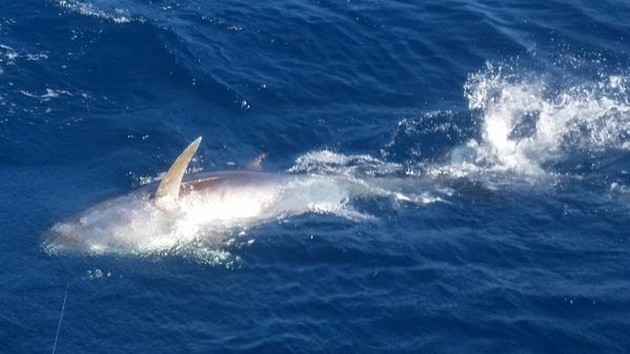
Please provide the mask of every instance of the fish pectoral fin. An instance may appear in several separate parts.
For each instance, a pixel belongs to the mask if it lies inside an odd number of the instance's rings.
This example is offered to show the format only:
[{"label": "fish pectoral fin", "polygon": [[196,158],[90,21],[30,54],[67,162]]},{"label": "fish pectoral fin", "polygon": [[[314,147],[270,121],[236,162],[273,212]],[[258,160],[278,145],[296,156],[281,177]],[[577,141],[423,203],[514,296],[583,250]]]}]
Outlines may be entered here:
[{"label": "fish pectoral fin", "polygon": [[182,179],[190,161],[196,152],[203,137],[198,137],[179,155],[162,179],[155,193],[154,198],[158,200],[161,199],[177,199],[179,196],[180,187]]},{"label": "fish pectoral fin", "polygon": [[267,158],[268,154],[264,152],[259,155],[251,162],[247,165],[247,169],[251,171],[261,171],[262,169],[262,162]]}]

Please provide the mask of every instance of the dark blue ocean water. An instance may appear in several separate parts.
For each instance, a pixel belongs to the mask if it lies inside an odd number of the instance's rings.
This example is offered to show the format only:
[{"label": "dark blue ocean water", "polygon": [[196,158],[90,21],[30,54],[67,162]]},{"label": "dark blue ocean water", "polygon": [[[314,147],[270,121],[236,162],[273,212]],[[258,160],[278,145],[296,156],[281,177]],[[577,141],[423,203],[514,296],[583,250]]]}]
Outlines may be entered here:
[{"label": "dark blue ocean water", "polygon": [[[212,352],[495,353],[627,353],[630,349],[630,4],[626,1],[272,1],[29,0],[1,2],[0,13],[0,353],[52,353],[66,287],[68,291],[56,349],[56,353],[208,353]],[[264,169],[270,173],[347,176],[383,193],[350,198],[333,209],[282,218],[231,230],[210,248],[189,244],[182,250],[121,254],[50,253],[42,247],[42,235],[54,224],[100,202],[127,193],[159,177],[183,147],[198,135],[205,138],[192,167],[196,172],[240,169],[261,152],[269,153]]]}]

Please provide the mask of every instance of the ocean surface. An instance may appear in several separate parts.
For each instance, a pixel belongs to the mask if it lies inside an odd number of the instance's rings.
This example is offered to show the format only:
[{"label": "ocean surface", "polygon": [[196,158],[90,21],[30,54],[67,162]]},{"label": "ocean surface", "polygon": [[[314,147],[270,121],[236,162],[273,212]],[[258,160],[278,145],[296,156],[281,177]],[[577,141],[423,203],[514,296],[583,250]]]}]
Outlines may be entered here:
[{"label": "ocean surface", "polygon": [[[94,0],[2,0],[0,16],[0,353],[630,353],[630,2],[619,0],[304,1]],[[369,192],[355,194],[334,183],[304,196],[314,205],[309,212],[267,219],[197,236],[214,242],[181,242],[176,246],[102,252],[58,252],[44,246],[44,234],[57,223],[93,206],[158,181],[180,151],[198,135],[204,139],[189,172],[243,170],[260,152],[269,154],[262,168],[270,174],[351,180]]]}]

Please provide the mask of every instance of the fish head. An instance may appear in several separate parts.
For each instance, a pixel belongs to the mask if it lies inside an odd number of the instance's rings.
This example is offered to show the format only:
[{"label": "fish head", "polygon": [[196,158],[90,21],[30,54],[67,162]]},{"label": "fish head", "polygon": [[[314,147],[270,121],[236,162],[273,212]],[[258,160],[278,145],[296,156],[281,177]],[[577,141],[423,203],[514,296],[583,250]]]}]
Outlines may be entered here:
[{"label": "fish head", "polygon": [[[131,194],[106,201],[91,208],[72,219],[55,224],[44,236],[43,247],[49,253],[57,253],[69,250],[93,253],[110,253],[118,251],[124,253],[136,253],[159,252],[175,247],[183,241],[190,241],[191,236],[196,237],[197,224],[181,226],[183,220],[179,195],[183,176],[190,161],[197,150],[202,138],[198,137],[184,149],[166,173],[157,188],[150,193],[146,188]],[[182,235],[189,238],[183,240]]]},{"label": "fish head", "polygon": [[66,251],[74,251],[90,253],[110,253],[118,250],[126,252],[142,252],[149,248],[174,246],[173,238],[168,236],[172,235],[173,226],[177,219],[177,211],[163,208],[156,204],[149,194],[143,193],[136,193],[106,201],[87,210],[75,217],[55,224],[44,235],[44,248],[50,253],[56,253]]}]

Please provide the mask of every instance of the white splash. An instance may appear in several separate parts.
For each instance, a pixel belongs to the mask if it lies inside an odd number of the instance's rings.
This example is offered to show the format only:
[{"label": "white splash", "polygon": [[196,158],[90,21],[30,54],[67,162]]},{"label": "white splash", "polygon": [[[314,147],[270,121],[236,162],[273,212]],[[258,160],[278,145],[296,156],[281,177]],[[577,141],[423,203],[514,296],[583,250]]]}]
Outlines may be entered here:
[{"label": "white splash", "polygon": [[[28,97],[40,99],[42,102],[46,102],[51,100],[51,99],[60,97],[60,95],[63,95],[71,97],[74,96],[72,93],[66,90],[46,88],[46,92],[42,94],[37,94],[24,90],[20,90],[19,92],[24,95]],[[82,96],[85,97],[87,96]]]},{"label": "white splash", "polygon": [[369,176],[392,175],[396,173],[400,173],[404,171],[404,167],[400,164],[383,161],[369,155],[364,154],[352,155],[347,155],[327,150],[320,150],[307,153],[297,158],[296,163],[287,171],[290,173],[309,173],[328,174],[349,176],[364,175]]},{"label": "white splash", "polygon": [[11,47],[6,45],[0,44],[0,48],[1,52],[0,53],[10,65],[17,57],[18,59],[19,55],[16,50],[15,50]]},{"label": "white splash", "polygon": [[307,153],[297,158],[293,166],[288,169],[287,173],[298,173],[331,177],[335,176],[337,186],[346,186],[354,196],[380,197],[387,198],[395,202],[403,202],[417,204],[428,204],[443,201],[441,197],[444,193],[429,185],[421,174],[415,174],[402,164],[384,161],[370,155],[362,154],[348,155],[328,150],[321,150]]},{"label": "white splash", "polygon": [[470,75],[464,87],[470,109],[480,113],[481,135],[479,139],[472,139],[465,144],[452,150],[449,163],[435,167],[430,173],[464,175],[481,171],[508,172],[530,176],[542,176],[549,173],[545,166],[560,161],[579,151],[595,152],[611,149],[627,149],[630,136],[630,102],[627,93],[630,86],[629,75],[602,75],[598,80],[567,85],[552,83],[560,88],[551,89],[552,80],[542,75],[526,75],[508,66],[488,64],[485,70]]},{"label": "white splash", "polygon": [[[7,45],[0,44],[0,64],[3,64],[7,66],[15,66],[19,60],[33,61],[37,61],[48,58],[47,54],[43,52],[39,53],[22,53],[15,49]],[[4,71],[0,66],[0,74],[4,73]]]}]

